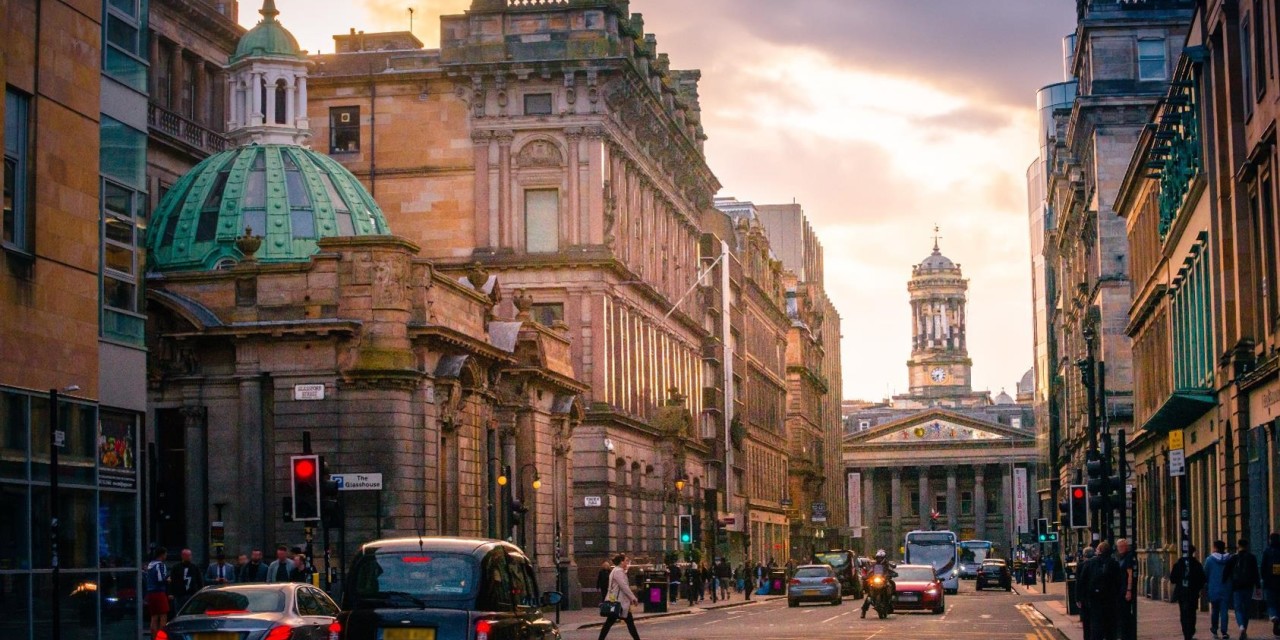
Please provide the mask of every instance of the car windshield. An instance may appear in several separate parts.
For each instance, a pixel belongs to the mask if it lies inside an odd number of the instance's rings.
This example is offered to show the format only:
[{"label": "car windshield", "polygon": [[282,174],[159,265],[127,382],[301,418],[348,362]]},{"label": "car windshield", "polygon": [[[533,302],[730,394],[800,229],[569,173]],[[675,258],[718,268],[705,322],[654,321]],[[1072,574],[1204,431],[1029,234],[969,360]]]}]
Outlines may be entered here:
[{"label": "car windshield", "polygon": [[247,589],[224,588],[201,591],[190,599],[179,615],[218,615],[272,613],[284,612],[285,596],[282,589],[263,589],[259,588]]},{"label": "car windshield", "polygon": [[422,552],[408,553],[380,553],[366,557],[354,567],[352,580],[356,597],[362,600],[386,601],[390,607],[425,607],[428,601],[451,600],[455,601],[473,598],[476,590],[475,561],[470,555]]},{"label": "car windshield", "polygon": [[827,564],[835,568],[841,568],[849,564],[850,558],[850,554],[846,553],[819,553],[816,558],[821,562]]},{"label": "car windshield", "polygon": [[795,576],[797,578],[823,578],[830,577],[831,571],[824,567],[804,567],[797,569]]},{"label": "car windshield", "polygon": [[898,574],[897,581],[904,582],[929,582],[934,580],[934,573],[931,568],[923,567],[900,567],[896,570]]}]

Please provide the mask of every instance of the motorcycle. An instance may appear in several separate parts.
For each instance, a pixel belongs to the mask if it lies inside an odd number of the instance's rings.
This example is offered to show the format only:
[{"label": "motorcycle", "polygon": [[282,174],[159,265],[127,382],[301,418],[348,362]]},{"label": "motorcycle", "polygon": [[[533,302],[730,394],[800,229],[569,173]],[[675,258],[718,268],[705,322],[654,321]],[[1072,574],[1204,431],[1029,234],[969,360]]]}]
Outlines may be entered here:
[{"label": "motorcycle", "polygon": [[891,592],[891,586],[889,581],[883,574],[873,574],[868,579],[866,597],[880,619],[884,619],[893,611]]}]

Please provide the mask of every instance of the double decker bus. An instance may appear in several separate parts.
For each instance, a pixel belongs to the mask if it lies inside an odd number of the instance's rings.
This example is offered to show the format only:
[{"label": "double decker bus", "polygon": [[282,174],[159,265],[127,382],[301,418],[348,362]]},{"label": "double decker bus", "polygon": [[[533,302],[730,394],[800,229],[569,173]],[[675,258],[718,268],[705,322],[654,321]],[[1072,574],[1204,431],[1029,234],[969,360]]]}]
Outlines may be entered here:
[{"label": "double decker bus", "polygon": [[919,564],[933,566],[938,579],[943,583],[944,590],[950,594],[957,593],[959,588],[959,555],[960,549],[956,533],[949,531],[924,531],[919,530],[910,532],[906,535],[904,547],[904,559],[907,564]]}]

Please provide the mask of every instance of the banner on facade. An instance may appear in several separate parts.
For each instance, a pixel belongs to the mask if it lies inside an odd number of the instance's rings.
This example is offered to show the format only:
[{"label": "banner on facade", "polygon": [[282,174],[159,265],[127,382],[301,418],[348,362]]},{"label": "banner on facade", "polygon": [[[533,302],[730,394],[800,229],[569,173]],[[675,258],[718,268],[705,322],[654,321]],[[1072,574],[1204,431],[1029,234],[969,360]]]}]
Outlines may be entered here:
[{"label": "banner on facade", "polygon": [[1013,473],[1014,478],[1013,493],[1013,504],[1015,531],[1020,532],[1025,532],[1029,530],[1027,490],[1027,470],[1023,468],[1014,468]]},{"label": "banner on facade", "polygon": [[853,538],[863,538],[863,523],[861,485],[861,474],[857,472],[847,474],[848,520],[848,525],[852,530]]},{"label": "banner on facade", "polygon": [[133,416],[125,414],[120,415],[104,412],[100,416],[97,443],[98,472],[99,486],[118,489],[136,489],[137,481],[135,438],[135,422]]}]

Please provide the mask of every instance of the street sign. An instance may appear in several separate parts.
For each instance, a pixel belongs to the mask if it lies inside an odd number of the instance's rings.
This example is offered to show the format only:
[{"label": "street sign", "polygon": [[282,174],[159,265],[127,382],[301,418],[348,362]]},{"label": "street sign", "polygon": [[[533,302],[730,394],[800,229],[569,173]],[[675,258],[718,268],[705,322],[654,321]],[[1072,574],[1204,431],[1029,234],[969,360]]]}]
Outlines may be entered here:
[{"label": "street sign", "polygon": [[825,523],[827,520],[827,504],[824,502],[816,501],[811,504],[811,521],[815,523]]},{"label": "street sign", "polygon": [[1168,464],[1170,477],[1180,477],[1186,474],[1185,454],[1183,449],[1175,449],[1169,451],[1169,457]]},{"label": "street sign", "polygon": [[1170,450],[1179,450],[1184,449],[1184,432],[1181,430],[1175,430],[1168,433],[1168,445]]},{"label": "street sign", "polygon": [[312,401],[323,400],[325,397],[325,384],[300,384],[294,385],[294,400],[299,401]]},{"label": "street sign", "polygon": [[603,503],[602,497],[598,496],[584,496],[584,507],[601,507]]},{"label": "street sign", "polygon": [[350,474],[331,474],[330,479],[336,484],[339,491],[371,491],[383,489],[383,478],[381,473],[352,473]]}]

